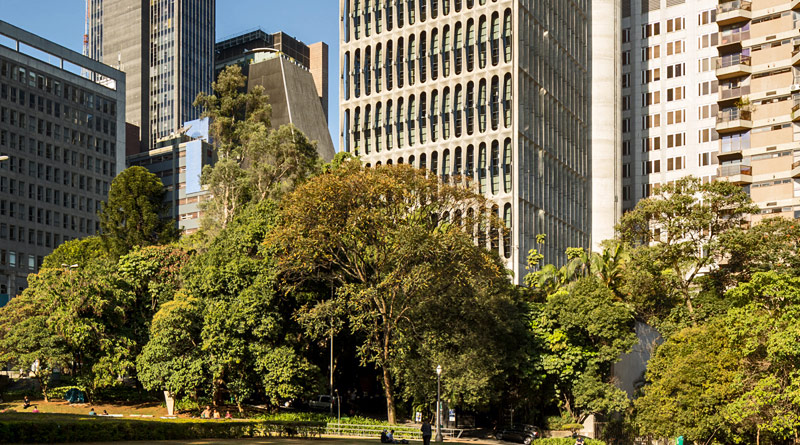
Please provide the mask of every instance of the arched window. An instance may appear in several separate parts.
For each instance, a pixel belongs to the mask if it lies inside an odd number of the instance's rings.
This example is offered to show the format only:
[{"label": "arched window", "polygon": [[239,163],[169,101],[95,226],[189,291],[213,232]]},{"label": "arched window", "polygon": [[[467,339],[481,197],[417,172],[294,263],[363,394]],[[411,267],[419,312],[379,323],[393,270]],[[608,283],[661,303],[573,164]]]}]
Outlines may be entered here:
[{"label": "arched window", "polygon": [[415,76],[416,72],[415,68],[416,50],[416,40],[415,35],[411,34],[408,39],[408,52],[407,59],[408,81],[409,85],[414,85],[415,81]]},{"label": "arched window", "polygon": [[351,146],[352,128],[350,125],[350,121],[351,117],[350,114],[350,109],[346,109],[344,112],[344,116],[343,120],[342,127],[344,146],[344,151],[350,154],[352,145]]},{"label": "arched window", "polygon": [[360,24],[361,26],[360,0],[353,0],[353,20],[352,18],[353,23],[354,39],[356,40],[360,39]]},{"label": "arched window", "polygon": [[461,12],[462,6],[462,0],[454,0],[454,8],[456,13]]},{"label": "arched window", "polygon": [[499,125],[499,80],[498,76],[493,76],[491,83],[490,104],[491,122],[491,126],[492,130],[497,130]]},{"label": "arched window", "polygon": [[467,23],[467,40],[466,45],[467,71],[471,72],[474,68],[475,50],[475,24],[473,19],[469,19]]},{"label": "arched window", "polygon": [[404,159],[403,157],[399,157],[397,162],[399,165],[404,164]]},{"label": "arched window", "polygon": [[479,67],[482,69],[486,67],[487,47],[487,42],[488,38],[487,31],[487,24],[486,15],[481,15],[479,22],[479,30],[478,41],[479,53],[478,57],[479,63]]},{"label": "arched window", "polygon": [[427,18],[427,8],[426,6],[427,0],[419,0],[419,8],[420,20],[421,22],[425,22]]},{"label": "arched window", "polygon": [[380,43],[376,45],[375,64],[374,63],[375,78],[375,92],[380,93],[382,89],[382,69],[383,57],[382,46]]},{"label": "arched window", "polygon": [[512,254],[511,236],[512,226],[512,207],[510,203],[506,203],[504,206],[503,217],[504,225],[503,250],[503,255],[505,259],[510,259]]},{"label": "arched window", "polygon": [[408,128],[408,138],[409,146],[413,146],[415,143],[416,119],[416,107],[415,96],[411,95],[409,99],[409,111],[406,117]]},{"label": "arched window", "polygon": [[374,129],[375,141],[375,149],[377,153],[381,152],[383,148],[382,143],[384,121],[383,118],[383,110],[382,103],[379,101],[376,105],[376,113]]},{"label": "arched window", "polygon": [[450,88],[446,86],[443,92],[443,97],[441,113],[442,118],[443,138],[446,140],[450,138],[450,129],[451,99]]},{"label": "arched window", "polygon": [[[350,41],[350,33],[352,17],[350,6],[350,0],[345,0],[344,5],[343,12],[344,16],[340,18],[343,20],[344,27],[343,31],[344,35],[344,40],[346,43]],[[386,1],[392,1],[388,0]]]},{"label": "arched window", "polygon": [[371,128],[372,124],[371,117],[371,105],[365,105],[364,124],[363,128],[364,132],[364,152],[367,156],[371,151]]},{"label": "arched window", "polygon": [[418,62],[420,77],[420,82],[422,83],[426,82],[427,74],[426,70],[427,68],[427,55],[426,53],[427,49],[426,32],[423,31],[420,35],[419,42],[419,47]]},{"label": "arched window", "polygon": [[462,149],[460,146],[455,148],[454,162],[453,175],[457,176],[461,176],[462,172]]},{"label": "arched window", "polygon": [[[500,248],[500,242],[498,230],[492,228],[486,227],[491,230],[490,239],[491,237],[491,249],[501,255]],[[501,215],[500,214],[499,206],[495,204],[492,206],[491,211],[494,218],[495,215],[498,219]]]},{"label": "arched window", "polygon": [[393,137],[394,117],[392,107],[393,104],[391,98],[387,101],[385,114],[386,118],[385,122],[386,144],[386,150],[392,150],[393,146]]},{"label": "arched window", "polygon": [[399,0],[391,0],[396,3],[397,17],[397,24],[398,28],[402,28],[404,25],[404,5],[402,0],[398,1]]},{"label": "arched window", "polygon": [[510,128],[511,124],[512,114],[512,77],[510,73],[507,73],[504,78],[503,106],[504,122],[505,128]]},{"label": "arched window", "polygon": [[438,153],[437,151],[433,151],[431,155],[431,172],[432,172],[434,176],[438,176]]},{"label": "arched window", "polygon": [[435,20],[438,16],[438,6],[439,0],[430,0],[431,2],[430,8],[431,10],[431,18]]},{"label": "arched window", "polygon": [[454,37],[454,42],[453,46],[454,48],[455,74],[457,75],[461,74],[462,68],[463,34],[463,28],[461,22],[457,22],[455,26]]},{"label": "arched window", "polygon": [[356,107],[354,113],[353,124],[352,128],[354,153],[358,157],[361,148],[360,143],[361,130],[360,125],[361,112],[360,107]]},{"label": "arched window", "polygon": [[365,56],[363,73],[364,75],[364,91],[366,96],[369,96],[371,93],[371,75],[372,71],[371,56],[371,47],[367,46],[365,50]]},{"label": "arched window", "polygon": [[503,159],[504,185],[504,193],[511,193],[512,189],[512,142],[510,138],[504,140]]},{"label": "arched window", "polygon": [[462,133],[462,108],[463,104],[462,93],[462,85],[457,85],[455,89],[455,96],[453,106],[453,114],[455,129],[455,137],[461,137]]},{"label": "arched window", "polygon": [[386,17],[386,27],[387,31],[391,31],[393,28],[393,22],[394,18],[393,13],[393,0],[384,0],[384,6]]},{"label": "arched window", "polygon": [[478,172],[479,193],[484,194],[486,193],[487,177],[487,164],[486,166],[487,155],[486,151],[487,151],[485,142],[479,145],[478,160]]},{"label": "arched window", "polygon": [[510,9],[507,9],[504,14],[504,28],[503,33],[504,55],[504,59],[505,63],[511,63],[512,49],[513,40],[512,37],[512,14]]},{"label": "arched window", "polygon": [[355,98],[359,98],[361,93],[361,56],[360,49],[356,49],[353,70],[354,90],[354,94]]},{"label": "arched window", "polygon": [[474,0],[467,0],[467,7],[468,9],[472,9],[474,6]]},{"label": "arched window", "polygon": [[422,92],[420,95],[419,110],[418,118],[419,126],[419,138],[420,144],[425,144],[427,141],[427,100],[426,93]]},{"label": "arched window", "polygon": [[492,65],[495,66],[499,63],[500,41],[500,31],[499,14],[496,12],[492,14],[491,31],[491,53]]},{"label": "arched window", "polygon": [[404,42],[402,36],[398,40],[396,52],[396,63],[397,77],[397,84],[398,88],[402,88],[404,84],[404,67],[405,69],[404,58],[405,55],[404,50]]},{"label": "arched window", "polygon": [[[440,55],[439,40],[439,33],[438,29],[434,29],[431,33],[431,46],[430,51],[431,79],[435,81],[438,77],[439,65],[438,60]],[[438,0],[432,0],[435,2]]]},{"label": "arched window", "polygon": [[439,114],[441,110],[439,106],[439,95],[438,90],[433,90],[431,94],[430,122],[431,134],[431,141],[435,143],[438,139],[438,128]]},{"label": "arched window", "polygon": [[393,87],[393,41],[389,40],[387,43],[386,54],[385,56],[384,67],[386,75],[386,86],[387,90],[391,91]]},{"label": "arched window", "polygon": [[442,42],[443,46],[441,56],[442,58],[443,76],[447,78],[450,74],[450,64],[451,56],[450,58],[451,46],[451,34],[449,25],[444,27],[443,32]]},{"label": "arched window", "polygon": [[[382,11],[383,13],[382,8],[378,7],[377,4],[374,6],[375,16],[375,23],[376,33],[379,33],[378,34],[382,32],[382,27],[383,23],[382,22],[383,18]],[[370,1],[374,3],[378,3],[382,0],[372,0]]]},{"label": "arched window", "polygon": [[416,18],[416,9],[415,0],[407,0],[408,20],[408,24],[412,26],[415,22]]},{"label": "arched window", "polygon": [[344,74],[342,83],[343,93],[345,100],[350,100],[350,95],[352,78],[351,67],[351,56],[349,51],[347,51],[344,56],[344,67],[343,72]]},{"label": "arched window", "polygon": [[419,168],[424,170],[427,169],[426,155],[427,154],[424,153],[420,154],[419,163]]},{"label": "arched window", "polygon": [[451,166],[450,149],[444,149],[442,157],[442,182],[448,182],[450,176],[451,170]]},{"label": "arched window", "polygon": [[474,82],[469,82],[467,85],[466,99],[465,103],[466,117],[466,130],[468,135],[472,135],[474,131],[475,111],[475,99]]},{"label": "arched window", "polygon": [[486,102],[486,79],[481,79],[479,83],[478,105],[477,103],[479,117],[478,118],[479,131],[483,134],[486,130],[487,111]]},{"label": "arched window", "polygon": [[441,0],[442,2],[442,14],[444,15],[448,15],[450,12],[450,4],[451,0]]},{"label": "arched window", "polygon": [[404,102],[402,97],[398,98],[398,102],[396,118],[396,129],[397,145],[398,149],[402,149],[404,146],[404,124],[405,120],[404,107]]},{"label": "arched window", "polygon": [[410,155],[408,159],[408,164],[413,167],[415,167],[414,162],[415,164],[415,159],[414,155]]},{"label": "arched window", "polygon": [[475,170],[475,161],[474,146],[469,144],[467,148],[466,163],[464,173],[466,180],[468,186],[474,180]]},{"label": "arched window", "polygon": [[372,8],[372,4],[374,0],[364,0],[363,5],[363,9],[365,32],[365,37],[369,37],[371,33]]},{"label": "arched window", "polygon": [[495,195],[500,193],[500,165],[499,167],[500,160],[499,145],[498,141],[494,140],[491,144],[491,193]]}]

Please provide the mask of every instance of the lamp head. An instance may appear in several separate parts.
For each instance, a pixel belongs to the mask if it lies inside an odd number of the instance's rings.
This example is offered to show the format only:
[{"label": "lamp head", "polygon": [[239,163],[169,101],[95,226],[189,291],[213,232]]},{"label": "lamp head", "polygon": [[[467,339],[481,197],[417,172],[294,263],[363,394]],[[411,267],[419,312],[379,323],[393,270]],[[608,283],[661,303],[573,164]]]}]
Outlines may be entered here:
[{"label": "lamp head", "polygon": [[440,375],[442,371],[442,367],[439,365],[437,365],[436,371],[437,375]]}]

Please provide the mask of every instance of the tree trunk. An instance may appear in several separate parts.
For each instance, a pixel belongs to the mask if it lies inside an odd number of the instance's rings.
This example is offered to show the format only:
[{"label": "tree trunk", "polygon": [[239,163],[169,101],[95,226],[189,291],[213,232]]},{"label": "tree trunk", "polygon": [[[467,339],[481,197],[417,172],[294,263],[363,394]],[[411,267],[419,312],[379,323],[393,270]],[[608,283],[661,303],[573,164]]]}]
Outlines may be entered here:
[{"label": "tree trunk", "polygon": [[396,424],[396,416],[394,402],[393,390],[392,386],[390,373],[387,365],[383,365],[383,372],[384,388],[387,406],[387,416],[389,424]]}]

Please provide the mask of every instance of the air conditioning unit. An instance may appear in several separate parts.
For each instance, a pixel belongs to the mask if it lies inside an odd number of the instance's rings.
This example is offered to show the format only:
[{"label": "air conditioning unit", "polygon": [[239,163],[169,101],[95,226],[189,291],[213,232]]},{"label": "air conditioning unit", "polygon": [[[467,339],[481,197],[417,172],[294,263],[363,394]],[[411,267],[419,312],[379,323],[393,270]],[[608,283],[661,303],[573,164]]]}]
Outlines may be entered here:
[{"label": "air conditioning unit", "polygon": [[796,91],[800,91],[800,84],[792,84],[790,88],[790,89],[792,92]]}]

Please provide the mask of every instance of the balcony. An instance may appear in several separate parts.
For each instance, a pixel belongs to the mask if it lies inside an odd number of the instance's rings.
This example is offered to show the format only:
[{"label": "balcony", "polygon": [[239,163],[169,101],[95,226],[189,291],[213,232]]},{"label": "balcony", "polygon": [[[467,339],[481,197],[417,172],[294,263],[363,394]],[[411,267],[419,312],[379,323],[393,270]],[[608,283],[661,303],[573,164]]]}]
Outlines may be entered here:
[{"label": "balcony", "polygon": [[718,133],[729,133],[752,129],[753,125],[751,115],[751,111],[734,108],[724,111],[718,112],[716,128]]},{"label": "balcony", "polygon": [[740,0],[736,0],[719,4],[717,7],[717,23],[722,26],[744,21],[748,21],[752,19],[752,8],[751,1]]},{"label": "balcony", "polygon": [[796,45],[793,50],[791,60],[792,66],[796,66],[800,65],[800,45]]},{"label": "balcony", "polygon": [[791,173],[791,177],[794,178],[800,178],[800,161],[795,161],[792,165]]},{"label": "balcony", "polygon": [[738,29],[734,31],[728,31],[719,34],[719,41],[718,48],[724,48],[732,45],[741,46],[742,42],[750,38],[750,31]]},{"label": "balcony", "polygon": [[791,113],[791,117],[793,122],[800,122],[800,100],[796,98],[795,98]]},{"label": "balcony", "polygon": [[716,153],[717,160],[721,163],[730,161],[743,159],[743,151],[740,149],[735,150],[723,151]]},{"label": "balcony", "polygon": [[724,165],[719,167],[718,172],[718,176],[722,179],[737,185],[745,185],[753,183],[752,176],[752,167],[748,165],[734,164],[732,165]]},{"label": "balcony", "polygon": [[731,88],[727,88],[720,86],[719,93],[719,100],[720,102],[737,99],[750,94],[750,85],[745,85],[737,87]]},{"label": "balcony", "polygon": [[720,79],[726,79],[746,76],[752,74],[751,57],[747,55],[739,54],[733,54],[716,58],[716,76]]},{"label": "balcony", "polygon": [[800,0],[792,0],[790,9],[793,10],[800,10]]}]

